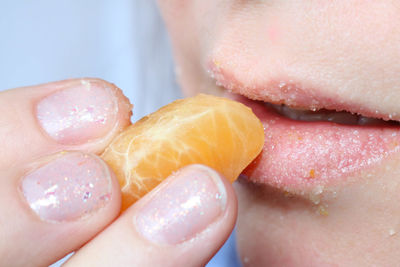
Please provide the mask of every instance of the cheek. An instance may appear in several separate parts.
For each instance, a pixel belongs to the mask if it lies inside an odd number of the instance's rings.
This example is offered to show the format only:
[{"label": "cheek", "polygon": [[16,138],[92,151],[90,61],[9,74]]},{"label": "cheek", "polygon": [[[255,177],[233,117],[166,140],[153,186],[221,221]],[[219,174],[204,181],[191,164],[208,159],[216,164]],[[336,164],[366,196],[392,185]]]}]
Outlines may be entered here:
[{"label": "cheek", "polygon": [[173,0],[169,1],[159,0],[159,5],[171,39],[176,68],[177,79],[185,95],[190,96],[202,92],[213,94],[220,94],[219,89],[215,87],[215,82],[211,81],[207,72],[204,66],[204,60],[205,56],[212,48],[213,40],[217,34],[215,33],[217,28],[221,26],[221,17],[231,5],[230,0],[221,0],[217,1],[211,0],[195,0],[191,1],[179,0]]},{"label": "cheek", "polygon": [[343,187],[327,189],[312,203],[300,197],[294,197],[270,188],[263,188],[242,182],[235,185],[239,202],[239,213],[237,227],[237,240],[240,257],[245,266],[369,266],[396,266],[400,258],[400,212],[400,177],[399,156],[389,160],[377,170],[361,174],[362,178]]}]

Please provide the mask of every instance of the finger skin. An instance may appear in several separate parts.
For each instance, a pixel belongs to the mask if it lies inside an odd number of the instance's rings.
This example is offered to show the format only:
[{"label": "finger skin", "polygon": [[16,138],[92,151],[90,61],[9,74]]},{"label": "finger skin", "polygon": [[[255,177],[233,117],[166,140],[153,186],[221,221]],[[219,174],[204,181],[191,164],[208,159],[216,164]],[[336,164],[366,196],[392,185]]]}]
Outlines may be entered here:
[{"label": "finger skin", "polygon": [[[97,153],[101,152],[117,133],[130,124],[131,109],[132,107],[128,100],[116,86],[103,80],[91,78],[84,79],[75,79],[56,82],[29,87],[18,88],[0,92],[0,145],[2,148],[0,151],[0,169],[24,162],[30,162],[34,158],[64,150],[84,150],[90,152]],[[105,136],[81,145],[64,145],[57,142],[46,134],[38,122],[35,109],[38,102],[45,97],[55,92],[68,88],[81,85],[84,82],[97,86],[110,88],[114,92],[118,105],[118,113],[114,128]]]},{"label": "finger skin", "polygon": [[[148,199],[159,191],[155,189],[130,208],[110,226],[93,240],[80,249],[74,256],[72,256],[65,266],[176,266],[202,266],[206,264],[220,248],[229,236],[233,228],[236,221],[237,209],[237,202],[235,194],[231,185],[226,179],[222,178],[227,194],[226,208],[224,212],[217,220],[212,223],[204,230],[191,239],[175,245],[168,245],[151,242],[138,232],[134,225],[133,218]],[[165,186],[170,182],[168,179],[157,188]]]}]

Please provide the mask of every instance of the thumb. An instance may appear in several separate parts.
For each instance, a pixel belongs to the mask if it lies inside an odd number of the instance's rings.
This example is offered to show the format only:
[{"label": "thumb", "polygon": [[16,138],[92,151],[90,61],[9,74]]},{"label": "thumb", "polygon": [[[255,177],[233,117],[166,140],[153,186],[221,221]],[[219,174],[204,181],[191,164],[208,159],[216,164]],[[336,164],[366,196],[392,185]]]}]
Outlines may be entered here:
[{"label": "thumb", "polygon": [[231,184],[212,169],[201,165],[191,165],[172,175],[155,189],[130,208],[116,221],[102,233],[76,253],[65,265],[80,266],[204,266],[219,249],[229,236],[235,224],[237,212],[237,201]]}]

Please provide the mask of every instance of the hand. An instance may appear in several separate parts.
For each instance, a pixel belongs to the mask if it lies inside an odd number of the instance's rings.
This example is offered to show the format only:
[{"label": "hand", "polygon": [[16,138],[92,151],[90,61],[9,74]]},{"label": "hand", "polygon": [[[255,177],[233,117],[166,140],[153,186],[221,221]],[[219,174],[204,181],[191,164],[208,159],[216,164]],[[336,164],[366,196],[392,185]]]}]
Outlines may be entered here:
[{"label": "hand", "polygon": [[196,165],[186,167],[173,175],[112,222],[118,216],[120,207],[120,189],[114,175],[105,163],[97,156],[118,133],[129,124],[131,106],[128,101],[116,87],[104,81],[93,79],[63,81],[38,86],[14,89],[0,93],[0,137],[3,142],[0,157],[0,196],[0,218],[2,225],[0,232],[0,266],[47,266],[73,251],[78,251],[67,261],[66,266],[199,266],[205,264],[220,247],[229,235],[235,223],[237,208],[236,197],[230,184],[214,171],[204,166]]}]

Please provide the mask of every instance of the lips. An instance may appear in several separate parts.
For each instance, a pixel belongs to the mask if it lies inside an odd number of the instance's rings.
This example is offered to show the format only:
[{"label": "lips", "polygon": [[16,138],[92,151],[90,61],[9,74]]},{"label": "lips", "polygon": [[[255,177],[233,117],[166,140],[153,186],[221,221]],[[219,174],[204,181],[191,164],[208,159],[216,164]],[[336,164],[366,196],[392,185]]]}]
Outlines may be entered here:
[{"label": "lips", "polygon": [[317,93],[313,90],[307,90],[289,82],[280,82],[281,86],[274,86],[272,81],[264,89],[246,87],[220,72],[211,71],[218,84],[228,89],[227,96],[250,107],[263,123],[265,131],[265,144],[262,152],[258,157],[243,173],[251,182],[265,184],[293,193],[302,193],[348,181],[350,177],[355,177],[360,172],[378,165],[391,155],[398,152],[400,148],[400,130],[399,123],[395,121],[389,121],[393,115],[370,111],[367,107],[358,106],[344,99],[332,99]]}]

